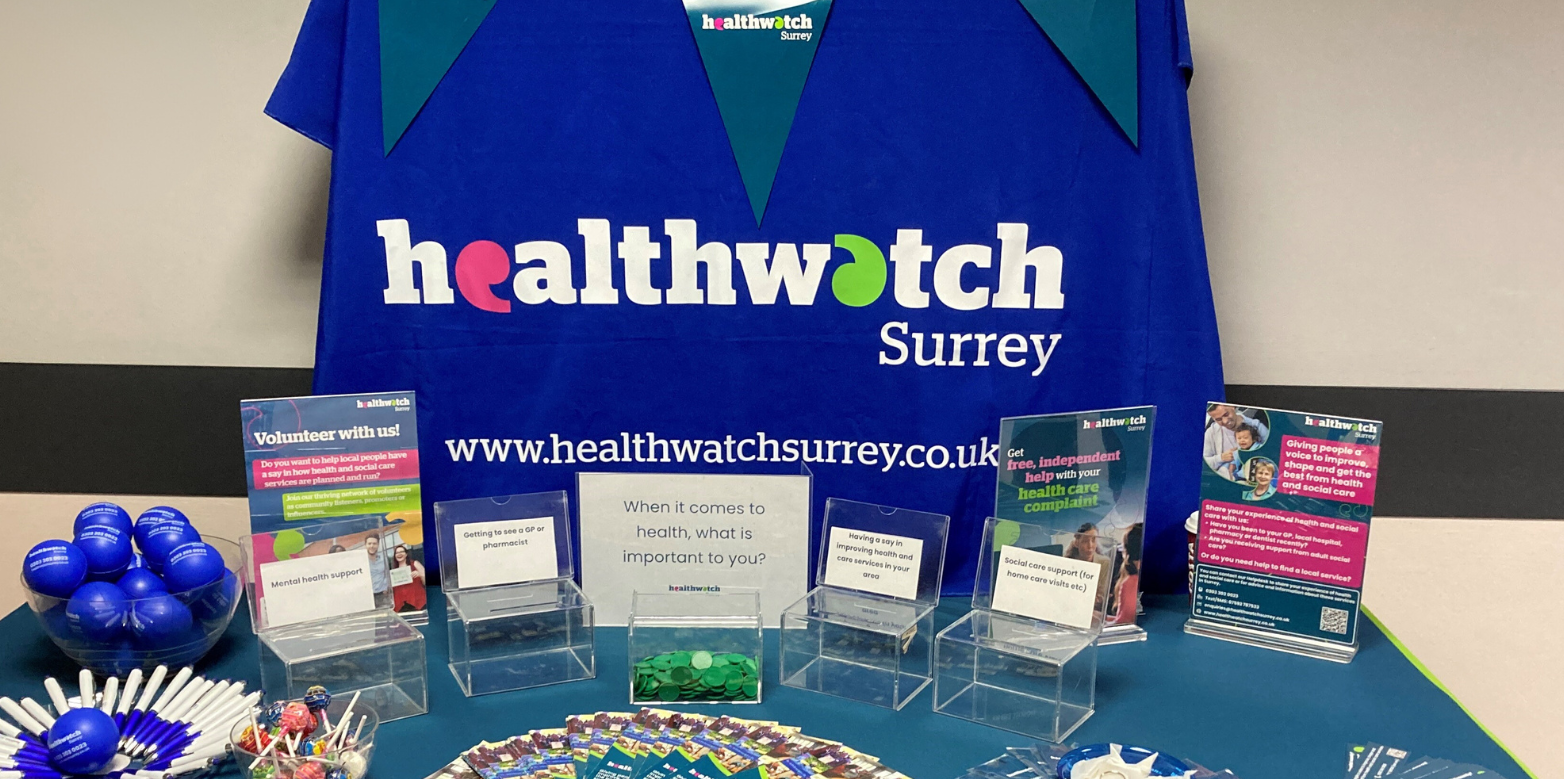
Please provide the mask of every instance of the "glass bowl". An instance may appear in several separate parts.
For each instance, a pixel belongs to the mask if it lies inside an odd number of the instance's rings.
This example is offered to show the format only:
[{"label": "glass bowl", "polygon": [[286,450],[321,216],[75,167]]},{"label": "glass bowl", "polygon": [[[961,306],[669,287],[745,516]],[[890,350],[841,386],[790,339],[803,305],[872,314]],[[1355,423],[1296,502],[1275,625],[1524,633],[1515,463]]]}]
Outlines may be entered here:
[{"label": "glass bowl", "polygon": [[198,588],[170,594],[191,611],[191,624],[155,641],[138,639],[129,622],[139,606],[150,610],[158,598],[127,599],[122,621],[116,634],[108,639],[90,640],[73,630],[66,612],[70,598],[59,598],[39,593],[28,586],[24,576],[22,583],[29,605],[45,634],[72,660],[97,674],[119,676],[137,668],[149,670],[159,665],[174,667],[193,664],[207,653],[222,637],[237,608],[242,590],[236,569],[239,564],[239,547],[232,541],[212,536],[205,536],[201,539],[218,551],[224,562],[225,573],[216,581]]},{"label": "glass bowl", "polygon": [[[353,706],[345,740],[347,749],[327,749],[319,754],[302,755],[280,754],[257,745],[252,750],[241,745],[245,731],[252,724],[247,720],[236,724],[230,734],[234,757],[243,776],[255,776],[255,767],[269,765],[275,766],[274,777],[299,776],[299,770],[307,763],[320,764],[322,775],[337,768],[342,768],[350,779],[360,779],[367,771],[374,752],[378,716],[373,709],[360,702]],[[316,728],[302,738],[299,743],[314,742],[335,732],[353,699],[352,694],[334,695],[326,710],[326,718],[332,727],[328,729],[324,723],[317,722]],[[285,704],[303,701],[289,701]]]}]

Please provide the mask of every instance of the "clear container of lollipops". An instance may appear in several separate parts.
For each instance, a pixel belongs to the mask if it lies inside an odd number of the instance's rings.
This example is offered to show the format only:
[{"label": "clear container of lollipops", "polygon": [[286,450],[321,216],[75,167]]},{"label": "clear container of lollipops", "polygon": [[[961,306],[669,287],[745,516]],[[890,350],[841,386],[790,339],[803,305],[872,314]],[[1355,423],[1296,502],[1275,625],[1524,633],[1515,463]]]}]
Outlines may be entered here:
[{"label": "clear container of lollipops", "polygon": [[123,679],[111,676],[98,686],[90,670],[82,669],[77,680],[77,695],[71,696],[54,678],[44,678],[47,707],[26,696],[19,701],[0,696],[0,777],[7,779],[61,779],[92,776],[107,779],[194,779],[210,773],[226,762],[230,752],[229,739],[236,723],[248,721],[261,697],[259,692],[246,694],[244,682],[202,678],[187,667],[173,674],[161,665],[144,679],[141,669],[134,669]]},{"label": "clear container of lollipops", "polygon": [[245,779],[360,779],[366,774],[374,749],[378,717],[373,710],[359,702],[359,694],[355,693],[345,701],[330,694],[324,687],[309,688],[304,699],[269,703],[252,721],[234,724],[231,736],[235,757]]}]

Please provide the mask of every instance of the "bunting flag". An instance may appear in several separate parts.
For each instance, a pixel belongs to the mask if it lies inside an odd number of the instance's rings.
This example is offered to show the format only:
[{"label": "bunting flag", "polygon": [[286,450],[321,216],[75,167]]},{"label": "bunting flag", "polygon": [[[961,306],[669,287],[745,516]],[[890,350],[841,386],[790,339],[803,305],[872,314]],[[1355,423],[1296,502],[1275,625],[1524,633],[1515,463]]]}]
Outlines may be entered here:
[{"label": "bunting flag", "polygon": [[1138,146],[1138,54],[1135,0],[1018,0],[1134,145]]},{"label": "bunting flag", "polygon": [[379,23],[382,123],[384,154],[389,155],[495,4],[497,0],[379,0]]},{"label": "bunting flag", "polygon": [[684,6],[758,226],[762,221],[795,113],[831,8],[832,0],[684,0]]}]

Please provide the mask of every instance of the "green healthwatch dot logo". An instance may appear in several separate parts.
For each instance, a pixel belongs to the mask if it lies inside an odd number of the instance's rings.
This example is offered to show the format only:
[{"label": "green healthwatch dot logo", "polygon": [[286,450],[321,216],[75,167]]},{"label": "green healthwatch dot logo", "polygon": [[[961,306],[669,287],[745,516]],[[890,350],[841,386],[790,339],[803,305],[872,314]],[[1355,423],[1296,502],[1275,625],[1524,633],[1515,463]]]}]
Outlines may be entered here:
[{"label": "green healthwatch dot logo", "polygon": [[853,255],[853,262],[838,267],[832,276],[832,292],[839,302],[851,307],[864,307],[876,301],[884,291],[887,279],[887,264],[883,253],[877,245],[861,236],[846,234],[837,234],[834,238],[834,247],[847,250]]}]

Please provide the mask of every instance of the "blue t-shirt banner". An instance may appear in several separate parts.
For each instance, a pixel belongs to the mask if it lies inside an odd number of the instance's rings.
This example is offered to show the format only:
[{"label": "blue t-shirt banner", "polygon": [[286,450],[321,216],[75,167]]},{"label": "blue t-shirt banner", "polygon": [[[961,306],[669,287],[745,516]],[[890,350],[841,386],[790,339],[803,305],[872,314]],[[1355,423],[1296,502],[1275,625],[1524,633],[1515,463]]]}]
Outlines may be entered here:
[{"label": "blue t-shirt banner", "polygon": [[832,496],[951,515],[947,591],[969,589],[994,493],[1001,417],[1143,405],[1158,407],[1142,580],[1148,590],[1177,591],[1185,580],[1183,518],[1196,508],[1204,401],[1222,393],[1219,349],[1200,224],[1186,95],[1190,61],[1181,0],[966,0],[602,0],[590,3],[496,3],[491,0],[314,0],[267,113],[334,150],[315,382],[319,394],[416,389],[425,502],[572,488],[577,471],[813,472],[817,505]]}]

